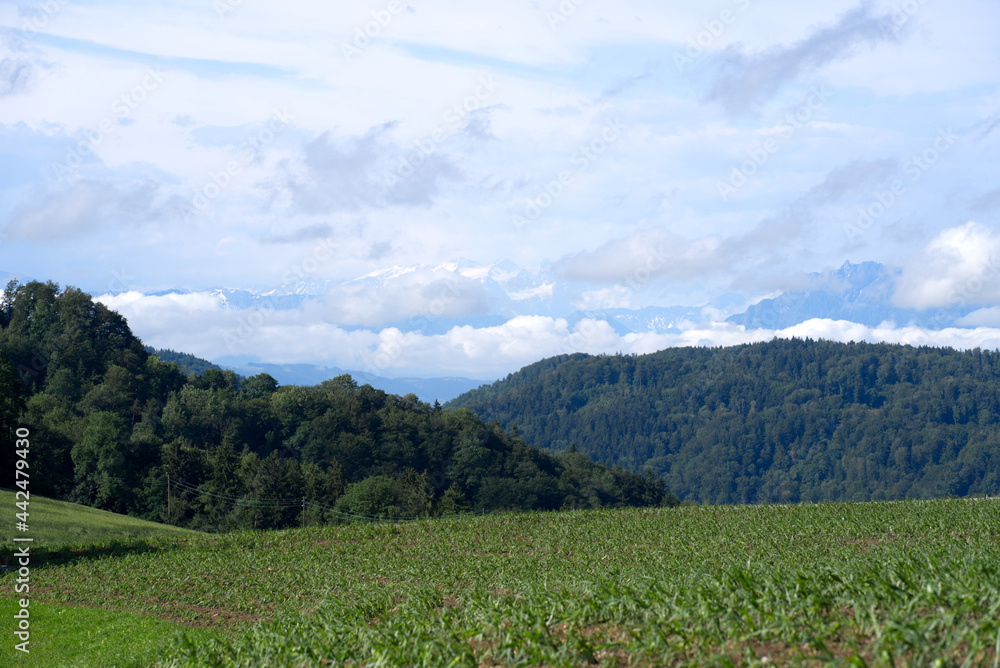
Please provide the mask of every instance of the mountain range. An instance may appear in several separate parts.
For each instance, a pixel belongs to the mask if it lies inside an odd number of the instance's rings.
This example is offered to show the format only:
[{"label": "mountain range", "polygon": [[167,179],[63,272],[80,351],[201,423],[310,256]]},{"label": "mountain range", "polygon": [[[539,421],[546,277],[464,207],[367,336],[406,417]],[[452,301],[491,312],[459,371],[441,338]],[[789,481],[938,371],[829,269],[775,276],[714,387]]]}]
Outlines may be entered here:
[{"label": "mountain range", "polygon": [[[151,296],[196,293],[213,297],[221,308],[239,311],[316,309],[328,314],[327,321],[347,331],[397,329],[403,333],[418,332],[426,336],[442,335],[457,327],[498,327],[517,316],[542,316],[564,319],[571,331],[584,319],[606,322],[620,336],[643,333],[676,334],[696,326],[723,321],[750,330],[781,330],[816,318],[848,321],[872,327],[913,325],[930,329],[965,326],[973,307],[961,307],[923,311],[897,306],[893,299],[900,271],[877,262],[844,263],[840,268],[809,274],[797,289],[774,294],[726,293],[697,305],[664,304],[656,291],[664,287],[654,280],[632,288],[627,300],[592,299],[594,286],[566,280],[557,269],[545,264],[532,272],[506,259],[488,265],[461,258],[443,264],[389,267],[345,281],[301,281],[282,288],[260,291],[220,287],[198,291],[174,289],[144,293]],[[245,376],[265,371],[284,384],[314,384],[345,372],[378,388],[400,394],[415,393],[424,401],[447,401],[487,381],[452,377],[392,378],[317,364],[278,364],[269,359],[230,356],[210,360]]]},{"label": "mountain range", "polygon": [[[243,379],[213,370],[207,361],[169,350],[155,352],[193,372],[185,377],[175,367],[149,357],[123,317],[75,288],[59,292],[53,283],[32,283],[7,293],[0,314],[4,390],[17,412],[26,411],[33,435],[51,443],[49,481],[63,480],[73,468],[79,494],[118,503],[122,496],[93,476],[94,465],[124,461],[119,451],[146,463],[158,451],[173,470],[203,471],[204,457],[191,450],[198,443],[229,444],[229,461],[242,444],[253,443],[259,459],[284,449],[326,463],[336,458],[350,480],[366,469],[372,446],[343,431],[351,423],[361,435],[369,433],[372,420],[385,419],[387,439],[380,447],[401,467],[413,451],[405,443],[473,443],[455,459],[439,458],[437,467],[463,481],[467,462],[481,468],[485,451],[472,438],[487,429],[513,447],[519,443],[608,466],[613,478],[626,471],[655,492],[660,479],[677,498],[711,504],[924,498],[1000,492],[1000,351],[877,343],[852,343],[791,337],[727,347],[674,346],[649,354],[570,354],[542,359],[499,381],[466,392],[443,407],[383,393],[329,366],[301,386],[280,387],[262,373],[282,371],[281,365],[246,364]],[[440,442],[414,423],[405,429],[388,411],[416,411],[420,419],[466,425]],[[494,507],[503,490],[493,485],[468,489],[463,498]],[[537,480],[515,494],[520,500],[552,487],[551,481]],[[345,411],[315,402],[329,395],[338,395]],[[17,406],[24,385],[32,399]],[[300,416],[319,421],[300,428]],[[863,274],[845,266],[846,279]],[[849,279],[841,294],[854,295]],[[59,409],[67,401],[76,412]]]},{"label": "mountain range", "polygon": [[[571,327],[584,318],[606,320],[618,333],[663,332],[677,331],[694,324],[724,320],[751,329],[780,329],[816,318],[844,320],[872,326],[888,323],[936,328],[956,326],[975,309],[968,307],[920,310],[898,306],[892,302],[899,271],[877,262],[845,263],[838,269],[809,274],[801,288],[771,295],[726,293],[699,305],[647,304],[640,306],[586,306],[581,296],[588,286],[561,279],[548,265],[531,272],[506,259],[489,265],[461,259],[439,265],[395,266],[338,283],[323,282],[301,283],[287,289],[274,289],[264,292],[220,287],[196,292],[213,295],[224,308],[243,310],[262,308],[292,311],[312,302],[336,299],[341,293],[398,294],[407,289],[447,302],[448,290],[473,293],[478,308],[459,314],[433,313],[424,319],[408,316],[363,322],[346,318],[335,323],[346,330],[394,327],[403,332],[443,333],[455,326],[495,326],[519,315],[540,315],[566,319]],[[189,294],[196,291],[171,289],[146,293],[150,295]],[[632,295],[632,301],[656,301],[652,289],[647,293]]]},{"label": "mountain range", "polygon": [[920,310],[895,306],[893,300],[898,273],[879,263],[869,262],[854,264],[847,262],[838,271],[811,274],[806,288],[759,301],[747,308],[745,312],[730,316],[727,321],[752,329],[777,329],[790,327],[814,318],[844,320],[874,327],[887,323],[898,325],[913,325],[933,329],[959,325],[959,321],[975,309],[968,307]]}]

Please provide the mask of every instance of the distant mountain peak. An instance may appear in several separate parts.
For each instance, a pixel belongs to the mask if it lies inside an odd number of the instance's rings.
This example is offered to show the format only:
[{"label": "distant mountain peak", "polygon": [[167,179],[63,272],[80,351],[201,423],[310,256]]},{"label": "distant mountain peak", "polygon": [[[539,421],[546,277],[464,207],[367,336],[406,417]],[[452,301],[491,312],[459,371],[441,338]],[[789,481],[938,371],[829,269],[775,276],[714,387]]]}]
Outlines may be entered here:
[{"label": "distant mountain peak", "polygon": [[969,310],[960,308],[950,309],[950,318],[941,319],[938,311],[931,315],[916,310],[897,307],[891,302],[899,272],[877,262],[867,261],[855,264],[847,261],[837,270],[810,274],[810,283],[807,289],[787,291],[773,298],[764,299],[749,307],[744,314],[730,316],[727,320],[750,329],[780,329],[790,327],[815,318],[848,321],[875,327],[887,322],[906,323],[938,329],[967,314]]},{"label": "distant mountain peak", "polygon": [[[778,330],[814,319],[842,320],[875,327],[887,322],[938,329],[958,325],[972,310],[959,308],[931,313],[896,307],[892,300],[901,271],[874,261],[844,262],[838,267],[808,274],[798,288],[765,295],[726,293],[702,302],[700,306],[671,304],[668,300],[656,298],[654,286],[639,286],[626,302],[607,300],[601,292],[614,292],[615,287],[597,291],[557,275],[546,263],[528,270],[509,258],[486,263],[460,257],[435,264],[391,265],[351,279],[334,282],[319,279],[260,292],[217,287],[205,290],[170,290],[151,294],[155,296],[196,293],[213,297],[222,308],[237,310],[268,308],[280,310],[298,309],[314,299],[336,304],[338,299],[378,301],[387,296],[412,296],[424,288],[439,290],[443,279],[461,286],[463,303],[454,314],[433,318],[430,325],[422,325],[424,335],[443,334],[457,326],[496,327],[518,316],[538,316],[565,319],[572,329],[584,319],[605,320],[618,335],[683,332],[698,324],[726,321],[751,329]],[[367,322],[344,317],[333,323],[348,329],[396,327],[405,332],[413,331],[413,320],[403,307]],[[413,308],[422,308],[416,298]]]},{"label": "distant mountain peak", "polygon": [[896,276],[880,263],[872,261],[866,261],[856,264],[846,261],[837,271],[830,274],[813,274],[813,276],[830,278],[831,275],[844,280],[853,286],[862,287],[880,281],[892,281]]}]

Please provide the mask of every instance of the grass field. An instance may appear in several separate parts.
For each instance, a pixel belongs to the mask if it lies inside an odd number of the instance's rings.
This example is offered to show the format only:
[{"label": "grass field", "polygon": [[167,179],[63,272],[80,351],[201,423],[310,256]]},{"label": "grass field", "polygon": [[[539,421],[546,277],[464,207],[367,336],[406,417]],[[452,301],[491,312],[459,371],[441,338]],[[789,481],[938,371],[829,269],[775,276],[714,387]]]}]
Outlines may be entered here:
[{"label": "grass field", "polygon": [[[27,655],[13,650],[16,640],[7,641],[13,634],[4,634],[5,642],[0,651],[0,666],[70,666],[105,665],[142,667],[151,665],[174,647],[181,632],[198,633],[181,624],[142,614],[40,602],[47,597],[32,586],[30,608],[32,628],[31,653]],[[10,512],[2,534],[4,542],[0,565],[17,567],[11,561],[15,535],[31,537],[32,577],[43,572],[46,564],[62,564],[103,556],[115,556],[131,544],[132,550],[148,548],[138,541],[149,538],[168,538],[175,541],[206,536],[205,534],[38,496],[31,496],[29,502],[29,533],[18,533],[14,528],[15,492],[0,488],[0,507]],[[0,590],[0,618],[12,621],[19,608],[13,590],[13,576],[8,576]],[[214,637],[215,633],[201,632],[204,638]]]},{"label": "grass field", "polygon": [[[32,495],[29,499],[29,531],[26,535],[32,537],[34,546],[80,545],[102,543],[109,541],[162,536],[189,537],[204,535],[197,532],[129,517],[80,505]],[[14,526],[15,498],[15,491],[0,489],[0,508],[10,513],[3,523],[4,529],[2,533],[5,548],[9,549],[13,544],[12,540],[16,532]]]},{"label": "grass field", "polygon": [[[419,666],[570,665],[833,665],[1000,666],[1000,502],[951,500],[926,502],[627,510],[501,515],[440,520],[311,528],[284,532],[238,533],[181,542],[165,538],[134,541],[97,557],[44,564],[32,572],[33,601],[98,615],[84,627],[97,634],[121,612],[125,630],[142,620],[166,625],[149,630],[151,644],[111,661],[100,651],[86,648],[93,636],[75,635],[76,656],[33,665],[146,665],[148,655],[160,656],[160,666],[414,665]],[[51,632],[38,622],[38,653]],[[180,626],[188,629],[184,642],[173,634]]]}]

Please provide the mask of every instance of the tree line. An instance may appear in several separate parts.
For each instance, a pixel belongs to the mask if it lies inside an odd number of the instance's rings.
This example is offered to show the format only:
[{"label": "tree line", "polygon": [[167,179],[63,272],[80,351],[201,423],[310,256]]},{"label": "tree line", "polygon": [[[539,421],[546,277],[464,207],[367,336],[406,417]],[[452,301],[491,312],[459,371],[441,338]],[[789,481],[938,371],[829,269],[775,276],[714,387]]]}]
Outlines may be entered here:
[{"label": "tree line", "polygon": [[[39,494],[176,525],[214,531],[246,527],[280,528],[301,522],[301,504],[269,505],[267,499],[307,499],[307,522],[331,522],[346,514],[401,518],[468,512],[678,504],[655,475],[595,464],[581,453],[552,454],[526,444],[515,431],[482,421],[469,410],[446,410],[420,401],[415,395],[393,396],[342,375],[315,386],[281,386],[267,373],[247,378],[216,368],[181,369],[151,353],[132,333],[123,317],[74,288],[39,282],[22,283],[10,282],[0,301],[0,415],[3,422],[0,485],[13,486],[11,437],[16,426],[31,430],[31,491]],[[187,355],[173,354],[179,362],[192,362]],[[164,481],[172,479],[169,497]]]},{"label": "tree line", "polygon": [[978,349],[962,352],[947,348],[792,339],[722,348],[674,348],[647,355],[565,355],[540,361],[496,383],[472,391],[447,404],[470,409],[481,418],[518,427],[525,442],[564,452],[575,448],[599,462],[638,471],[650,469],[678,498],[705,503],[856,501],[1000,493],[1000,353]]}]

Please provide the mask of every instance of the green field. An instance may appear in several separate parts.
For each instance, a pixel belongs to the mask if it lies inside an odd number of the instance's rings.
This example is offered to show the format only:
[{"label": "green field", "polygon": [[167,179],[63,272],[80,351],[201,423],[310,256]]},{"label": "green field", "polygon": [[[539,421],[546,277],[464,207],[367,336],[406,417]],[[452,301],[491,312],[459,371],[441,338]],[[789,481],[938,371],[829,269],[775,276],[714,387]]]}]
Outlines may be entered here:
[{"label": "green field", "polygon": [[[32,537],[34,546],[88,545],[116,540],[169,536],[184,538],[205,535],[197,532],[134,518],[80,505],[32,495],[29,499],[29,532],[17,535]],[[16,533],[14,513],[19,512],[15,507],[15,491],[0,489],[0,509],[9,510],[9,517],[5,518],[3,533],[4,549],[10,549]]]},{"label": "green field", "polygon": [[[164,538],[137,541],[96,557],[43,564],[33,571],[33,601],[61,610],[103,615],[75,636],[60,625],[37,626],[37,660],[49,633],[79,647],[77,655],[29,665],[143,665],[150,653],[167,666],[426,665],[838,665],[1000,666],[1000,501],[944,500],[926,502],[588,511],[502,515],[221,535],[182,543]],[[122,612],[121,629],[140,623],[143,614],[162,624],[132,656],[109,660],[101,650],[87,647],[115,617],[109,611]],[[176,628],[188,628],[187,641],[174,636]],[[10,592],[11,576],[6,575],[2,590]]]},{"label": "green field", "polygon": [[[30,530],[25,534],[14,530],[15,492],[0,489],[0,506],[9,512],[0,564],[17,567],[10,558],[15,535],[31,537],[32,585],[30,610],[32,627],[31,653],[25,656],[12,650],[16,641],[5,642],[0,654],[0,665],[37,666],[41,667],[88,665],[147,666],[155,662],[174,646],[179,631],[198,633],[179,623],[139,614],[41,602],[49,596],[36,590],[35,575],[41,576],[55,564],[65,564],[102,557],[114,558],[126,552],[154,548],[143,539],[162,538],[160,546],[206,535],[201,533],[38,496],[31,496],[28,505]],[[19,608],[14,597],[12,576],[7,576],[0,592],[0,618],[11,620]],[[202,632],[206,638],[215,635]]]}]

